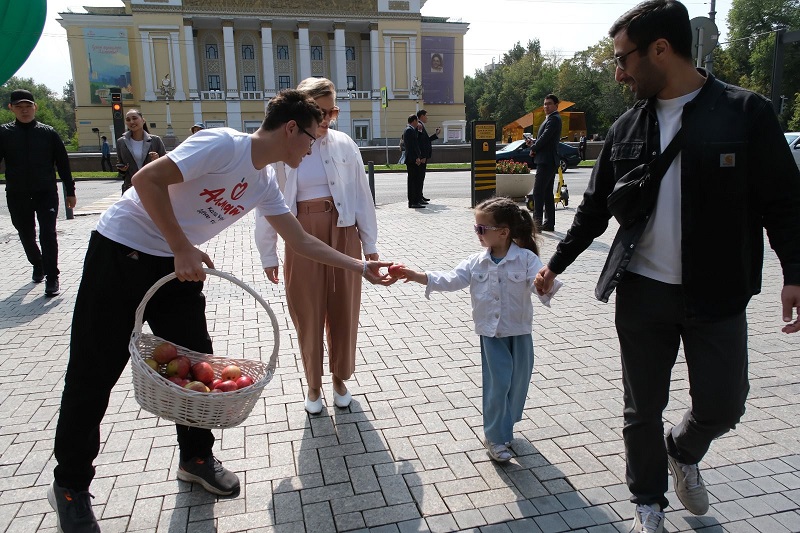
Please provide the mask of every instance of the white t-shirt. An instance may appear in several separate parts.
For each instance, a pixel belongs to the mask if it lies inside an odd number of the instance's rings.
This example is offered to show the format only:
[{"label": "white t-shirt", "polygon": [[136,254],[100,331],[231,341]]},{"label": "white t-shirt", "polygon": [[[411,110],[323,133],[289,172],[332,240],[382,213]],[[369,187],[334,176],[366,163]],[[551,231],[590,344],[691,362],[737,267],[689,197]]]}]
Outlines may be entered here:
[{"label": "white t-shirt", "polygon": [[[215,128],[199,131],[190,137],[167,155],[180,169],[184,181],[169,186],[168,191],[177,220],[189,241],[196,246],[208,241],[256,207],[260,216],[278,215],[290,212],[280,191],[272,168],[256,169],[252,165],[250,135],[228,128]],[[105,237],[145,253],[165,257],[174,255],[163,236],[143,207],[135,188],[131,188],[101,216],[95,229]]]},{"label": "white t-shirt", "polygon": [[[679,151],[661,181],[655,209],[631,259],[628,270],[655,280],[670,284],[682,284],[681,239],[682,226],[681,221],[681,155]],[[660,133],[660,146],[662,154],[681,127],[682,112],[685,104],[694,99],[700,91],[699,90],[671,100],[657,100],[656,111]]]},{"label": "white t-shirt", "polygon": [[324,167],[320,150],[320,146],[322,143],[318,141],[312,147],[312,153],[304,157],[298,168],[297,177],[297,201],[303,201],[332,196],[331,190],[328,184],[328,178]]}]

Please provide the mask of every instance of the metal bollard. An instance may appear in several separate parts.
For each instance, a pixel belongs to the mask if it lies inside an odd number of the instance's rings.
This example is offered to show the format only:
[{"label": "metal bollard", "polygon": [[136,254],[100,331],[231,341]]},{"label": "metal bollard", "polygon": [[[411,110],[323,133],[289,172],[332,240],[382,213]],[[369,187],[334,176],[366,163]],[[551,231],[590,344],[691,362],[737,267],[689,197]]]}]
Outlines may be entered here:
[{"label": "metal bollard", "polygon": [[368,177],[369,185],[373,200],[373,204],[375,204],[375,191],[374,168],[374,161],[368,161]]}]

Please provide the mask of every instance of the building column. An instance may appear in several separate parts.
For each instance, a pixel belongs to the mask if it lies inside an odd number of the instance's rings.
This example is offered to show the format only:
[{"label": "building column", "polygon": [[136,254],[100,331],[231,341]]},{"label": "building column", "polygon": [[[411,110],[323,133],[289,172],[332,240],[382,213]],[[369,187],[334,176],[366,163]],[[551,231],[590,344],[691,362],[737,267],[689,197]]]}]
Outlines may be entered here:
[{"label": "building column", "polygon": [[299,70],[299,78],[294,84],[295,86],[301,81],[311,76],[310,42],[309,37],[309,21],[298,22],[298,36],[297,51]]},{"label": "building column", "polygon": [[392,54],[393,52],[391,48],[392,44],[391,40],[389,36],[384,36],[384,72],[385,70],[384,82],[387,89],[387,99],[394,99],[393,89],[391,81],[392,79]]},{"label": "building column", "polygon": [[224,56],[225,68],[225,76],[226,98],[239,98],[237,70],[236,65],[236,51],[234,39],[233,21],[223,21]]},{"label": "building column", "polygon": [[262,54],[263,82],[263,88],[265,99],[274,96],[277,92],[277,86],[275,77],[274,56],[274,51],[271,27],[271,23],[262,21],[261,26]]},{"label": "building column", "polygon": [[382,86],[380,82],[379,61],[379,51],[378,28],[377,24],[373,23],[370,26],[370,58],[371,64],[370,68],[371,78],[371,89],[373,93],[372,96],[375,97],[375,92],[377,91],[379,97],[379,91]]},{"label": "building column", "polygon": [[[417,39],[415,36],[410,38],[409,47],[409,52],[410,56],[409,60],[410,72],[410,76],[409,83],[412,84],[414,79],[418,77],[417,72]],[[419,100],[423,99],[418,95],[414,95]],[[421,83],[421,76],[420,81]]]},{"label": "building column", "polygon": [[199,99],[199,87],[197,74],[193,28],[190,20],[184,20],[183,33],[185,52],[187,60],[189,99]]},{"label": "building column", "polygon": [[336,70],[334,83],[340,91],[347,89],[347,63],[346,54],[345,31],[345,23],[341,22],[334,22],[334,53]]},{"label": "building column", "polygon": [[154,88],[154,78],[153,67],[151,59],[152,53],[152,48],[150,44],[150,35],[149,31],[140,31],[142,52],[141,53],[143,64],[145,83],[145,92],[143,100],[148,101],[155,101],[157,98]]},{"label": "building column", "polygon": [[180,40],[178,31],[170,32],[170,53],[172,57],[171,65],[174,71],[173,81],[175,85],[175,89],[174,100],[186,100],[186,94],[184,90],[183,73],[180,50],[179,47]]}]

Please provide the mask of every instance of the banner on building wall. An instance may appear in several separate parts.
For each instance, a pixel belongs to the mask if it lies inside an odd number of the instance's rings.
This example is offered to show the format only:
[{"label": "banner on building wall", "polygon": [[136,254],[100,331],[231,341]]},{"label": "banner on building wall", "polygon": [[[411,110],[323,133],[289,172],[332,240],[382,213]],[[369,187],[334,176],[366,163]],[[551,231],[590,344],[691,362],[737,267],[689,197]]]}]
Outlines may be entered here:
[{"label": "banner on building wall", "polygon": [[83,33],[86,48],[89,76],[89,86],[91,102],[95,104],[110,104],[109,87],[121,87],[122,99],[132,99],[130,58],[128,44],[127,30],[123,29],[97,28],[84,28]]},{"label": "banner on building wall", "polygon": [[421,48],[421,67],[423,90],[423,99],[426,104],[454,104],[455,44],[455,37],[435,37],[423,36]]}]

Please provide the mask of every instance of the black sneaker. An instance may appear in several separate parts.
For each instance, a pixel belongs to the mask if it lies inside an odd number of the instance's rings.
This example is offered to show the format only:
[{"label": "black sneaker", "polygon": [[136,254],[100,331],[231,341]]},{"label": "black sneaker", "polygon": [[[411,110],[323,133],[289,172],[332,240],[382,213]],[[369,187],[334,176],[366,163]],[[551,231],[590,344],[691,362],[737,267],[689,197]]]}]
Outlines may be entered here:
[{"label": "black sneaker", "polygon": [[100,529],[93,512],[90,499],[94,497],[87,491],[76,492],[70,489],[62,488],[54,482],[48,489],[47,497],[50,504],[57,514],[57,531],[64,533],[100,533]]},{"label": "black sneaker", "polygon": [[35,283],[39,283],[43,281],[45,277],[42,267],[34,267],[32,275],[32,281]]},{"label": "black sneaker", "polygon": [[45,283],[45,295],[49,297],[55,296],[60,293],[60,288],[59,281],[58,277],[48,277]]},{"label": "black sneaker", "polygon": [[238,477],[232,472],[224,468],[221,462],[212,455],[206,458],[194,458],[187,461],[180,461],[177,475],[178,479],[183,481],[201,484],[205,490],[217,495],[226,496],[239,492],[240,486]]}]

